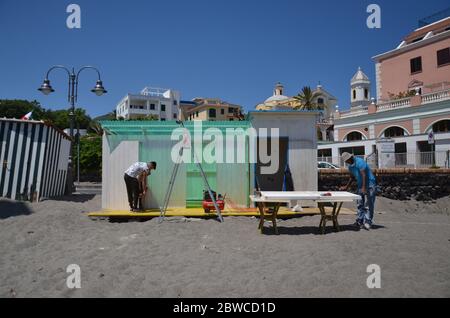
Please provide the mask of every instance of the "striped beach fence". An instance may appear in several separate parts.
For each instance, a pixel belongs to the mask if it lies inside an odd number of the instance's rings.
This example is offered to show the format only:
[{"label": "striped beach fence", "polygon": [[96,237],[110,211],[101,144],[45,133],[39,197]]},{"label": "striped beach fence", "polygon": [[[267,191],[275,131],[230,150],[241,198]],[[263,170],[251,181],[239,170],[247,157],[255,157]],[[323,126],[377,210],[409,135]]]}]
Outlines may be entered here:
[{"label": "striped beach fence", "polygon": [[45,197],[54,197],[63,195],[65,191],[71,142],[70,137],[63,132],[49,124],[40,121],[0,118],[0,196],[16,200],[38,201]]}]

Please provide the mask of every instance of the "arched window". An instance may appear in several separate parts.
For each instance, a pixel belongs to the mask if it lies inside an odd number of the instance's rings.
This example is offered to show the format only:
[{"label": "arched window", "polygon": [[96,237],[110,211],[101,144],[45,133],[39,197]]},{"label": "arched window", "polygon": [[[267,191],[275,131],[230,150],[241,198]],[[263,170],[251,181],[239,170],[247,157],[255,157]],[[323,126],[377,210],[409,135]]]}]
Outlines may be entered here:
[{"label": "arched window", "polygon": [[432,128],[434,133],[450,132],[450,120],[446,119],[448,120],[442,120],[438,122],[434,123]]},{"label": "arched window", "polygon": [[365,99],[368,99],[369,98],[369,94],[368,89],[365,89],[364,92]]},{"label": "arched window", "polygon": [[384,133],[384,137],[388,138],[392,137],[396,137],[405,136],[405,131],[403,128],[396,126],[395,127],[391,127],[385,130]]},{"label": "arched window", "polygon": [[324,99],[322,98],[318,98],[317,103],[321,105],[325,104],[324,103]]},{"label": "arched window", "polygon": [[345,139],[347,141],[356,141],[363,140],[363,135],[359,132],[356,131],[352,132],[348,134],[347,135]]},{"label": "arched window", "polygon": [[353,100],[357,99],[356,98],[356,90],[353,90]]}]

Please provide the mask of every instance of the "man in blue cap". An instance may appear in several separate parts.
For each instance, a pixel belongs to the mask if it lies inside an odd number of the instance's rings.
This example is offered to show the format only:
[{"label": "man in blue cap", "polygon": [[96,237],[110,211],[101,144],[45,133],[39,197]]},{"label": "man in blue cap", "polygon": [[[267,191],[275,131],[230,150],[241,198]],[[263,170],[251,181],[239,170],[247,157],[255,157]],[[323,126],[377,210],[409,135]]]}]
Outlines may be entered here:
[{"label": "man in blue cap", "polygon": [[345,152],[341,155],[343,160],[348,166],[349,171],[354,178],[351,177],[347,185],[340,189],[346,191],[352,184],[355,178],[357,182],[357,194],[361,196],[361,198],[357,203],[357,207],[358,211],[357,218],[355,225],[360,228],[365,228],[366,230],[370,230],[373,223],[375,201],[376,195],[376,180],[370,168],[364,159],[357,157],[349,153]]}]

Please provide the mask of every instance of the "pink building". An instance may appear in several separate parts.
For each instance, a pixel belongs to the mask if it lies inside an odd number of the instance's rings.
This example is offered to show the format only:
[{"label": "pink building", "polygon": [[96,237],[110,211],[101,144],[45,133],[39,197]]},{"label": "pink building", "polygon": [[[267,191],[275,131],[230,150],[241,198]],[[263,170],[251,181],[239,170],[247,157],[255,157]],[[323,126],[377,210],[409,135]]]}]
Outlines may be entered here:
[{"label": "pink building", "polygon": [[406,36],[399,46],[394,50],[378,55],[374,57],[376,64],[377,98],[379,102],[390,100],[394,96],[413,90],[418,90],[423,94],[429,93],[445,89],[450,87],[450,38],[449,34],[450,26],[450,17],[427,26],[418,29]]},{"label": "pink building", "polygon": [[[403,40],[395,49],[375,56],[377,99],[370,98],[370,80],[360,68],[351,80],[351,110],[334,113],[334,142],[323,143],[319,144],[319,157],[328,158],[336,164],[340,163],[338,158],[342,152],[349,151],[357,155],[372,157],[377,151],[377,143],[382,139],[389,138],[395,142],[395,150],[396,166],[427,166],[435,163],[441,166],[450,166],[450,16],[417,29],[407,36]],[[433,131],[435,143],[429,143],[429,135]],[[422,160],[425,156],[431,159]]]}]

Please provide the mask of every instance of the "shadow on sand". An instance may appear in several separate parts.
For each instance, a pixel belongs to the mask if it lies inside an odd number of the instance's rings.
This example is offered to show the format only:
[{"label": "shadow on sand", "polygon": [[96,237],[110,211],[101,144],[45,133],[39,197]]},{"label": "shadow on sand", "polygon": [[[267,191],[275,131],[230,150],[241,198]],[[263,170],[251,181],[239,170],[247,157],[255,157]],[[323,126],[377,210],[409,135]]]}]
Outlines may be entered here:
[{"label": "shadow on sand", "polygon": [[12,217],[14,217],[24,215],[29,215],[33,213],[30,209],[24,202],[16,201],[8,201],[0,200],[0,219],[6,219]]},{"label": "shadow on sand", "polygon": [[69,195],[52,198],[46,198],[45,200],[59,201],[74,202],[79,203],[83,203],[91,200],[97,195],[95,194],[72,194],[74,195]]},{"label": "shadow on sand", "polygon": [[[277,226],[279,235],[322,235],[319,230],[319,226],[309,226],[295,227],[291,227]],[[335,231],[332,226],[327,226],[325,234],[336,233],[348,232],[352,232],[367,231],[363,229],[359,229],[352,225],[340,225],[340,231],[338,232]],[[263,235],[276,235],[272,227],[265,226],[263,230]],[[371,231],[381,229],[386,227],[379,225],[373,225]]]}]

